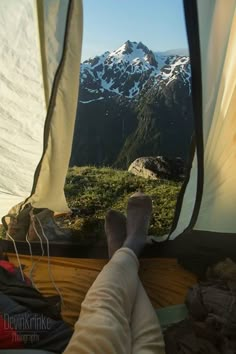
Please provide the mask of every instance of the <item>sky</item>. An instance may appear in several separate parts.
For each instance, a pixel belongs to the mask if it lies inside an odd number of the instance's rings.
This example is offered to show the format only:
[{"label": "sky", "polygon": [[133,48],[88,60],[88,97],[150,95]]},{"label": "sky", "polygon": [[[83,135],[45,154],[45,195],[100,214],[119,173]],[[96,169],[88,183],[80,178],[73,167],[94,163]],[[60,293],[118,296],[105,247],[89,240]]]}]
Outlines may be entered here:
[{"label": "sky", "polygon": [[108,50],[111,51],[119,48],[122,44],[128,40],[139,42],[140,41],[153,51],[164,51],[179,48],[188,48],[187,42],[182,0],[83,0],[84,14],[84,28],[83,39],[82,60],[99,55]]}]

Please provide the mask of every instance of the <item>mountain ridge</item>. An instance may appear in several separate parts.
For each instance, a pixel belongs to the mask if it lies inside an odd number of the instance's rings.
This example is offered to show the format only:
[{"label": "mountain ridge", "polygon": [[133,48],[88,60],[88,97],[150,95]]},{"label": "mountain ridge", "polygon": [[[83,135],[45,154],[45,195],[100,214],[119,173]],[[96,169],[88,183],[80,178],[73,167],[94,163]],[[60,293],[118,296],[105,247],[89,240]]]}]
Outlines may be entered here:
[{"label": "mountain ridge", "polygon": [[135,158],[143,156],[153,156],[162,155],[170,158],[179,156],[186,160],[193,127],[192,120],[191,81],[191,70],[189,56],[160,54],[151,50],[141,42],[126,41],[122,46],[111,52],[107,51],[101,55],[87,60],[81,63],[80,92],[73,147],[70,165],[79,165],[112,166],[126,169]]},{"label": "mountain ridge", "polygon": [[121,46],[117,49],[111,52],[106,52],[101,55],[84,61],[81,65],[81,87],[80,100],[84,103],[93,100],[100,99],[109,95],[120,95],[129,98],[134,98],[140,94],[148,80],[152,79],[158,83],[165,80],[168,85],[168,79],[174,79],[174,73],[179,72],[186,73],[185,77],[189,85],[190,69],[189,57],[185,56],[164,54],[157,52],[151,50],[141,42],[132,42],[128,40]]}]

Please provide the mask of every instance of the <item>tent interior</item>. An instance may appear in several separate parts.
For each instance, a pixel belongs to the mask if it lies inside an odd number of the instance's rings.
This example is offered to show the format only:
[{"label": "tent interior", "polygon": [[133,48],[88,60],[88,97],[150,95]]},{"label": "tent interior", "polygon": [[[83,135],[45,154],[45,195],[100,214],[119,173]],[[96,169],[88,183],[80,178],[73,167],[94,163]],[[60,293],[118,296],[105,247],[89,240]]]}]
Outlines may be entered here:
[{"label": "tent interior", "polygon": [[[140,277],[154,307],[159,308],[184,303],[187,289],[197,281],[197,276],[202,276],[209,265],[229,257],[236,261],[236,219],[235,215],[236,195],[235,189],[236,179],[236,126],[235,122],[236,108],[236,0],[183,0],[190,55],[192,76],[191,85],[193,105],[195,136],[187,174],[178,199],[171,231],[165,238],[146,247],[141,260]],[[0,2],[0,35],[2,46],[0,65],[1,80],[0,121],[1,140],[0,173],[0,217],[11,214],[18,215],[30,205],[36,209],[47,209],[59,214],[70,212],[64,193],[64,186],[70,159],[78,98],[83,25],[83,15],[82,0],[41,0],[33,2],[28,0]],[[51,241],[45,242],[31,242],[31,248],[26,241],[14,239],[10,237],[0,240],[0,252],[13,263],[25,265],[25,274],[31,274],[39,290],[46,295],[57,294],[59,289],[63,299],[62,313],[65,320],[73,326],[79,315],[80,306],[87,291],[107,260],[106,246]]]}]

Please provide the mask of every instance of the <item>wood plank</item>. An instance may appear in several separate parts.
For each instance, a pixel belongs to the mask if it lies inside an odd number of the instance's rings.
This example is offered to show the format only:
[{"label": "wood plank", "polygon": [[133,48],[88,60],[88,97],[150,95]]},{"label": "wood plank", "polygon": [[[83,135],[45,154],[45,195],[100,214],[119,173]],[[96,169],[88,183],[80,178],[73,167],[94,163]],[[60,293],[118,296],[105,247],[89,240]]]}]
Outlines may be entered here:
[{"label": "wood plank", "polygon": [[[39,290],[45,295],[55,295],[57,292],[53,284],[50,274],[52,274],[56,285],[60,290],[63,297],[64,303],[62,307],[62,313],[64,320],[73,325],[78,318],[81,304],[88,290],[107,261],[104,259],[77,259],[53,257],[50,258],[50,264],[48,264],[48,257],[43,257],[39,258],[33,257],[34,262],[38,261],[33,270],[33,280]],[[188,271],[186,271],[178,264],[176,259],[162,259],[155,258],[151,259],[142,259],[140,263],[140,278],[154,307],[156,308],[183,303],[184,301],[187,289],[196,282],[196,277]],[[21,264],[25,265],[25,272],[28,276],[32,266],[32,262],[30,257],[21,255],[20,258]],[[9,260],[13,263],[17,265],[17,257],[13,254],[8,254]]]}]

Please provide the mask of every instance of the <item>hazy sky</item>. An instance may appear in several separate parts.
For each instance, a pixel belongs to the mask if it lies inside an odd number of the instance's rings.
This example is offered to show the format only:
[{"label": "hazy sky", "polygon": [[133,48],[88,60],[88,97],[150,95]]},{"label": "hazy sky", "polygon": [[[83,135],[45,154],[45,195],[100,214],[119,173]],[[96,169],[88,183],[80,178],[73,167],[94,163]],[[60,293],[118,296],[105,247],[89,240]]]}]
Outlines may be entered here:
[{"label": "hazy sky", "polygon": [[101,54],[107,50],[111,51],[118,48],[127,40],[142,42],[154,51],[162,51],[179,48],[187,48],[187,43],[183,10],[182,0],[83,0],[84,12],[84,30],[83,45],[82,60]]}]

